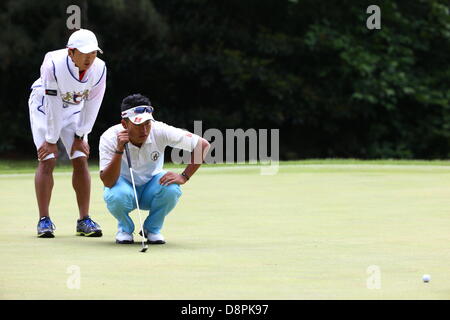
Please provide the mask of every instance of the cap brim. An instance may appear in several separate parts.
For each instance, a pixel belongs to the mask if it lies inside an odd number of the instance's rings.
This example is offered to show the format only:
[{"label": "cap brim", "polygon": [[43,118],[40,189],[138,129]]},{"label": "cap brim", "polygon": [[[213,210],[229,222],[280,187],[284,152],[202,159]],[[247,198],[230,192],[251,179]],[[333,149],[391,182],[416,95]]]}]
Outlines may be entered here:
[{"label": "cap brim", "polygon": [[151,113],[144,113],[136,116],[130,117],[128,119],[135,124],[139,125],[149,120],[153,120],[154,122],[154,119]]},{"label": "cap brim", "polygon": [[85,53],[85,54],[90,53],[94,51],[99,51],[102,55],[103,53],[103,52],[98,46],[92,45],[87,45],[89,46],[85,46],[77,48],[80,52]]}]

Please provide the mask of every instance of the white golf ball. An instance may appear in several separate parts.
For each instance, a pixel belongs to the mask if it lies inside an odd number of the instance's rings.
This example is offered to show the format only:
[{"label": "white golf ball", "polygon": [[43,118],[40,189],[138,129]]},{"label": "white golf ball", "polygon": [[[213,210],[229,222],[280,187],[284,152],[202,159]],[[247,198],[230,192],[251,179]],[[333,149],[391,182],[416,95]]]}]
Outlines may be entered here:
[{"label": "white golf ball", "polygon": [[422,281],[427,283],[431,280],[431,276],[427,274],[426,274],[424,275],[423,275],[422,279],[424,280]]}]

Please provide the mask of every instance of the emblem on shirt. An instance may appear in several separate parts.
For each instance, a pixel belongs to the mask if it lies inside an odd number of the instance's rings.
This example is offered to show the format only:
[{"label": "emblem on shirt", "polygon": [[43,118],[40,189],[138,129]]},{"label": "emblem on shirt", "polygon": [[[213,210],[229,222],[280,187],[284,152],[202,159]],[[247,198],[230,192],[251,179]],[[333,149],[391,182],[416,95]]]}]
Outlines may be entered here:
[{"label": "emblem on shirt", "polygon": [[46,89],[45,92],[46,95],[56,96],[57,94],[57,90]]},{"label": "emblem on shirt", "polygon": [[77,105],[81,103],[82,101],[87,99],[90,91],[87,89],[81,92],[74,92],[76,91],[71,92],[67,92],[64,94],[62,94],[62,98],[63,102],[70,104],[74,104]]},{"label": "emblem on shirt", "polygon": [[159,152],[157,151],[155,151],[151,153],[151,158],[154,162],[155,161],[159,158]]}]

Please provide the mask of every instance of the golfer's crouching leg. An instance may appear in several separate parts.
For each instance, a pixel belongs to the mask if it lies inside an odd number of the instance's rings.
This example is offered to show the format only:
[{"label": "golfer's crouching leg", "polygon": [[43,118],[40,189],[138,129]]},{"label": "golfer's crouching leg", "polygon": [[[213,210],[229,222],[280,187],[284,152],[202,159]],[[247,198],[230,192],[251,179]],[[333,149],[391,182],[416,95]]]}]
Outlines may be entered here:
[{"label": "golfer's crouching leg", "polygon": [[167,207],[166,215],[174,208],[182,194],[182,191],[180,185],[174,183],[167,186],[164,186],[160,185],[160,190],[155,194],[155,198],[159,200],[158,202],[160,202],[164,203]]},{"label": "golfer's crouching leg", "polygon": [[110,188],[105,187],[103,196],[106,203],[108,209],[113,216],[120,222],[124,220],[128,220],[128,213],[136,207],[134,203],[134,192],[132,186],[128,183],[121,177],[120,177],[114,186]]}]

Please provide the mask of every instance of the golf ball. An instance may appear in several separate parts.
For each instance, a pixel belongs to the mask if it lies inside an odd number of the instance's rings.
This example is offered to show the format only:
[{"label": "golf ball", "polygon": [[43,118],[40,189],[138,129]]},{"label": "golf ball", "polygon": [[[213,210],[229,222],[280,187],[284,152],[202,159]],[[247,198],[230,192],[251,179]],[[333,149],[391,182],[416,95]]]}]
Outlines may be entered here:
[{"label": "golf ball", "polygon": [[426,283],[430,281],[431,279],[430,275],[426,274],[425,275],[424,274],[422,278],[424,283],[425,281]]}]

